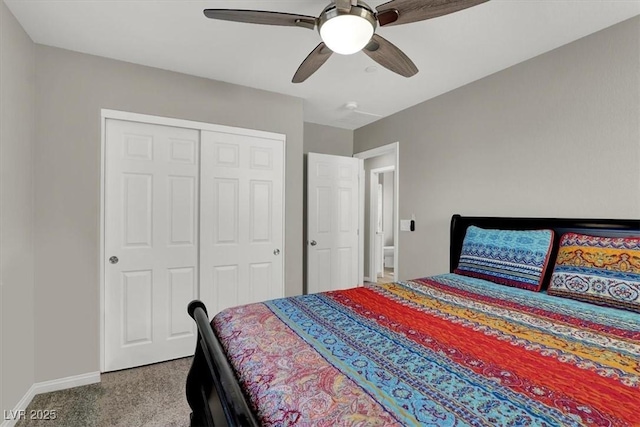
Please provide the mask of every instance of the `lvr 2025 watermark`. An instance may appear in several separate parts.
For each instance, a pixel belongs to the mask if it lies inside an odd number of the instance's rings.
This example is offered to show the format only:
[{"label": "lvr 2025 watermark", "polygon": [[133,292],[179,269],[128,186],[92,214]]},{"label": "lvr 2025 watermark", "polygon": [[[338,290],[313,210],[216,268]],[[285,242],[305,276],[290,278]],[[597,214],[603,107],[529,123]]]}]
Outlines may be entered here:
[{"label": "lvr 2025 watermark", "polygon": [[53,420],[57,419],[57,410],[4,410],[4,420]]}]

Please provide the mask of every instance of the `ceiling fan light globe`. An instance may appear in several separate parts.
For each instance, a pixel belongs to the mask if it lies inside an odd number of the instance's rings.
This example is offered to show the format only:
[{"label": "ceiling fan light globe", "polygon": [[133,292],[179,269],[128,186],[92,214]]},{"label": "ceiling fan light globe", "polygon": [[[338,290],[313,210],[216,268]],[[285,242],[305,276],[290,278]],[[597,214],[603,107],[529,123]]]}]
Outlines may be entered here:
[{"label": "ceiling fan light globe", "polygon": [[320,28],[320,34],[323,41],[333,52],[344,55],[349,55],[360,51],[368,44],[375,30],[373,25],[366,19],[362,17],[354,15],[338,15],[324,22]]}]

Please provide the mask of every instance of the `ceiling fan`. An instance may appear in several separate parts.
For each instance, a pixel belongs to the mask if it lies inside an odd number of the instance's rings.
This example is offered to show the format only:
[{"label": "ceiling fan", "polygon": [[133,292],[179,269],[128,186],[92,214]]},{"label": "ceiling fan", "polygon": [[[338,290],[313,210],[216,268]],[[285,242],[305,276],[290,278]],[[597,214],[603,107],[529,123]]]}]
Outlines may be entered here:
[{"label": "ceiling fan", "polygon": [[489,0],[393,0],[379,6],[374,10],[361,0],[333,0],[321,13],[319,17],[267,11],[230,9],[204,9],[205,17],[213,19],[258,24],[299,27],[313,30],[318,28],[322,41],[304,60],[293,77],[292,83],[302,83],[319,69],[333,53],[347,55],[355,53],[361,50],[377,63],[394,72],[405,77],[411,77],[417,73],[418,69],[408,56],[386,39],[375,33],[377,27],[391,26],[421,21],[449,14],[483,3]]}]

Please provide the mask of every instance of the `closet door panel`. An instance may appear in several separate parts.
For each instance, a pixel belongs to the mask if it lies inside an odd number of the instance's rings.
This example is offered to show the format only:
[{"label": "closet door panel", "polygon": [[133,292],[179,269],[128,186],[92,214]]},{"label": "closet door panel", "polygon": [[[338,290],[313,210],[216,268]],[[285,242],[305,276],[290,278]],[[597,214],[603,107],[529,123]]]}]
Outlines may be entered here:
[{"label": "closet door panel", "polygon": [[107,371],[127,368],[190,355],[194,348],[195,327],[185,310],[189,301],[197,298],[198,258],[199,130],[188,129],[126,121],[107,119],[106,123],[105,156],[105,232],[104,335],[105,367]]},{"label": "closet door panel", "polygon": [[201,151],[201,220],[200,279],[201,298],[208,308],[211,316],[227,307],[275,298],[284,296],[283,271],[284,250],[283,245],[283,206],[284,140],[262,138],[253,136],[203,131]]}]

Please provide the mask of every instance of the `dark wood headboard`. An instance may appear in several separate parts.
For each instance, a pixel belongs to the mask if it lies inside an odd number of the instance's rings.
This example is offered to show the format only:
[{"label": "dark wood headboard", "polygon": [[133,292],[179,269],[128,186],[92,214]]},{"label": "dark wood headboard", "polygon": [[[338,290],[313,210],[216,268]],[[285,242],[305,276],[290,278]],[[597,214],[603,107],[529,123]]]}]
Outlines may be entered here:
[{"label": "dark wood headboard", "polygon": [[[451,217],[450,234],[450,272],[454,271],[458,264],[467,227],[474,225],[481,228],[488,229],[526,230],[535,229],[551,229],[555,231],[554,242],[550,262],[555,262],[561,235],[567,232],[573,231],[591,235],[608,236],[627,236],[631,235],[640,236],[640,220],[620,219],[586,219],[564,218],[528,218],[506,217],[481,217],[463,216],[456,214]],[[553,269],[549,268],[543,282],[547,283]]]}]

